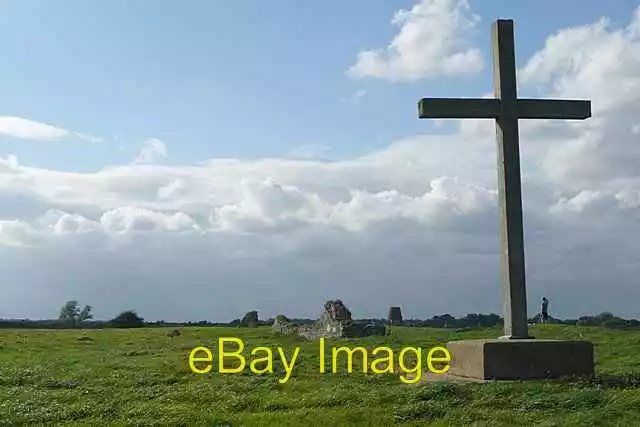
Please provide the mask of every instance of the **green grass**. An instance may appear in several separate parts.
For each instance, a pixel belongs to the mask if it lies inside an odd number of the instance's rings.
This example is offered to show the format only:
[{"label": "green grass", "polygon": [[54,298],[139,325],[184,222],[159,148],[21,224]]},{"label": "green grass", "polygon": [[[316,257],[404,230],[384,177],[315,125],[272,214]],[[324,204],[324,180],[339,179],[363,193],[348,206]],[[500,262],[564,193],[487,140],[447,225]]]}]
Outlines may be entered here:
[{"label": "green grass", "polygon": [[[222,328],[182,328],[182,337],[168,338],[165,329],[71,331],[0,331],[0,425],[37,424],[102,425],[262,425],[266,426],[329,425],[525,425],[561,426],[580,425],[640,425],[640,332],[557,326],[535,326],[531,332],[538,338],[585,338],[595,343],[598,378],[594,381],[549,381],[516,383],[460,384],[433,382],[422,385],[405,385],[394,375],[365,375],[358,370],[352,374],[319,374],[318,342],[306,342],[294,337],[274,337],[268,328],[248,329]],[[243,339],[249,351],[259,345],[273,347],[281,344],[289,356],[297,345],[301,347],[301,355],[295,367],[293,376],[285,385],[278,382],[282,368],[276,356],[274,375],[236,374],[217,374],[217,364],[209,375],[195,375],[188,369],[187,356],[192,347],[203,346],[211,348],[217,357],[216,343],[219,336],[235,336]],[[365,339],[357,343],[344,341],[349,345],[432,348],[449,340],[499,336],[500,330],[490,329],[458,333],[441,329],[395,328],[391,336]]]}]

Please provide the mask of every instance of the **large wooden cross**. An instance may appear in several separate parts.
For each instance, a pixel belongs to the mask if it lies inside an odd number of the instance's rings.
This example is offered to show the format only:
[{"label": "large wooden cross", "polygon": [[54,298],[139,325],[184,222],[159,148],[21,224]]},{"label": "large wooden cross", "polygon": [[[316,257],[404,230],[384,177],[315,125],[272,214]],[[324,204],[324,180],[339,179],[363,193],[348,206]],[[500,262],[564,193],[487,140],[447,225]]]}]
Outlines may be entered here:
[{"label": "large wooden cross", "polygon": [[492,27],[492,45],[495,93],[495,99],[472,99],[426,98],[419,101],[419,118],[453,118],[457,119],[472,118],[495,119],[498,157],[498,185],[501,216],[501,259],[504,329],[504,338],[513,339],[530,338],[528,331],[525,272],[524,243],[521,194],[518,119],[588,119],[591,115],[591,101],[569,100],[517,99],[516,71],[513,20],[497,20]]}]

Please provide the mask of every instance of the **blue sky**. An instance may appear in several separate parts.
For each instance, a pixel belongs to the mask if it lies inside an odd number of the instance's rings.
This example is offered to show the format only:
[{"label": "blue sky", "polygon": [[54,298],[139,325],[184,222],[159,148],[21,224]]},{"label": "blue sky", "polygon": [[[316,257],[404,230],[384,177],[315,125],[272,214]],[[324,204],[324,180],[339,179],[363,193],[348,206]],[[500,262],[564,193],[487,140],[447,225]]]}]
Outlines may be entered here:
[{"label": "blue sky", "polygon": [[480,120],[440,122],[416,119],[420,97],[476,97],[492,92],[490,29],[495,18],[514,18],[521,96],[591,99],[593,118],[578,122],[525,121],[520,126],[529,311],[533,316],[542,295],[551,298],[551,314],[566,317],[606,311],[640,318],[637,276],[640,258],[640,143],[640,2],[446,0],[317,2],[271,1],[64,1],[0,0],[0,275],[3,279],[0,317],[53,317],[67,299],[93,304],[97,318],[108,318],[125,309],[136,308],[145,318],[171,320],[231,320],[254,308],[265,318],[282,312],[291,317],[313,316],[327,299],[342,298],[356,317],[385,316],[390,305],[400,305],[407,318],[501,310],[494,123]]},{"label": "blue sky", "polygon": [[[416,119],[416,101],[423,96],[476,96],[491,90],[489,26],[493,18],[515,18],[519,63],[543,46],[546,36],[560,29],[592,22],[604,15],[623,25],[637,2],[544,1],[540,2],[478,1],[471,3],[482,20],[475,30],[472,40],[481,50],[486,61],[482,74],[407,83],[396,83],[373,78],[353,79],[344,74],[359,50],[385,46],[398,29],[389,22],[396,9],[412,7],[409,1],[393,2],[377,0],[338,2],[252,1],[240,2],[218,1],[164,2],[141,1],[65,2],[22,0],[3,2],[0,35],[1,65],[0,70],[1,114],[25,118],[103,137],[106,141],[98,146],[88,146],[85,141],[71,141],[72,153],[59,151],[55,144],[26,145],[6,137],[0,140],[0,155],[16,154],[23,163],[74,171],[88,171],[129,160],[145,138],[156,137],[166,143],[171,163],[193,162],[218,157],[250,158],[283,156],[302,145],[330,146],[332,158],[350,158],[384,147],[397,138],[433,129],[433,124]],[[342,102],[363,89],[367,94],[356,104]]]}]

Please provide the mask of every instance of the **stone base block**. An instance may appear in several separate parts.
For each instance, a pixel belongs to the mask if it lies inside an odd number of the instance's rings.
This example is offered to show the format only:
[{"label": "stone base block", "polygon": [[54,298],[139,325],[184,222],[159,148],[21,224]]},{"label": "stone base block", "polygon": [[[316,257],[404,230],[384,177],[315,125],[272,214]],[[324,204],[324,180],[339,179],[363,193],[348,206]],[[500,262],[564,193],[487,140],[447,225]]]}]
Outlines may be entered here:
[{"label": "stone base block", "polygon": [[517,380],[558,378],[564,376],[594,376],[594,358],[593,343],[586,341],[574,341],[527,339],[518,340],[498,339],[489,340],[466,340],[449,342],[446,346],[451,354],[452,359],[449,374],[455,376],[484,380]]}]

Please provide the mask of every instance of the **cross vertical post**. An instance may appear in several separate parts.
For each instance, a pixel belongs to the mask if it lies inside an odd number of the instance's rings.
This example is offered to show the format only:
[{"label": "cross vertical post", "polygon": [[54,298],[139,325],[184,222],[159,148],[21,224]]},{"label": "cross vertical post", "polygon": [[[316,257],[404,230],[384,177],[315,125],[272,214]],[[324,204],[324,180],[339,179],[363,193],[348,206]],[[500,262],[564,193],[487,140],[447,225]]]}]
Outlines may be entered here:
[{"label": "cross vertical post", "polygon": [[500,100],[501,109],[500,114],[496,119],[496,130],[498,171],[499,205],[501,220],[500,230],[501,236],[501,276],[505,339],[529,338],[528,328],[525,274],[524,241],[520,169],[519,140],[515,52],[513,21],[507,20],[498,20],[493,24],[492,39],[492,46],[494,73],[495,98]]}]

